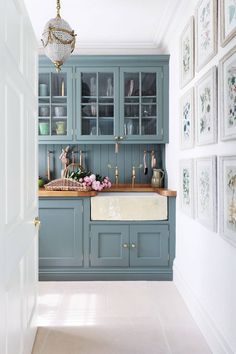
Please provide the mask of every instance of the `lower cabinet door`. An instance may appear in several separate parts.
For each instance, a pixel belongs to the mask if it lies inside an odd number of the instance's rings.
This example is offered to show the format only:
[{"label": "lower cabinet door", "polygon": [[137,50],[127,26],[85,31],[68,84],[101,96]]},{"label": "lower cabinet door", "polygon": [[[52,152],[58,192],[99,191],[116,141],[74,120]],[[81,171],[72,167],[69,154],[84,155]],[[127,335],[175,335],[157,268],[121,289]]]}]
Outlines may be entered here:
[{"label": "lower cabinet door", "polygon": [[99,267],[129,267],[129,227],[125,225],[91,225],[90,240],[90,266]]},{"label": "lower cabinet door", "polygon": [[41,226],[39,236],[39,267],[78,266],[82,266],[83,262],[83,235],[82,212],[83,200],[44,200],[39,202],[39,214],[41,222]]},{"label": "lower cabinet door", "polygon": [[169,262],[169,232],[168,225],[130,225],[130,267],[146,267],[167,266]]}]

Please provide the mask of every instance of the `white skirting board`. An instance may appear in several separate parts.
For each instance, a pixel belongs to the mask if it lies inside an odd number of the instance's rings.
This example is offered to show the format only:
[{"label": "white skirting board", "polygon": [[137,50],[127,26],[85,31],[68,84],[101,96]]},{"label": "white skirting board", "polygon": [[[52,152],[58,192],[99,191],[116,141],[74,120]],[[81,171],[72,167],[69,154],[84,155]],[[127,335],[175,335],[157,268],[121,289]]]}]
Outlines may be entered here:
[{"label": "white skirting board", "polygon": [[173,279],[176,286],[181,295],[185,302],[190,312],[207,342],[213,354],[234,354],[232,349],[220,332],[207,312],[202,306],[194,294],[189,286],[185,281],[182,276],[177,267],[174,263],[173,272]]}]

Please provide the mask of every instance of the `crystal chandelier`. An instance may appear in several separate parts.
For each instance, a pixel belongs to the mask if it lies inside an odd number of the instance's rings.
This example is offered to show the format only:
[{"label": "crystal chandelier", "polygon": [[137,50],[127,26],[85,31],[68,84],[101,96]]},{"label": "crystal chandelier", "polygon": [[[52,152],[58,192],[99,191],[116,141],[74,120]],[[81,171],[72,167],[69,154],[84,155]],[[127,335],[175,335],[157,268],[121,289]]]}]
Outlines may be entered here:
[{"label": "crystal chandelier", "polygon": [[73,51],[75,46],[75,37],[76,35],[67,22],[61,18],[60,13],[60,0],[57,0],[57,15],[55,18],[51,19],[46,23],[42,36],[42,40],[43,46],[45,50],[45,53],[54,64],[58,73],[60,71],[63,64],[69,57]]}]

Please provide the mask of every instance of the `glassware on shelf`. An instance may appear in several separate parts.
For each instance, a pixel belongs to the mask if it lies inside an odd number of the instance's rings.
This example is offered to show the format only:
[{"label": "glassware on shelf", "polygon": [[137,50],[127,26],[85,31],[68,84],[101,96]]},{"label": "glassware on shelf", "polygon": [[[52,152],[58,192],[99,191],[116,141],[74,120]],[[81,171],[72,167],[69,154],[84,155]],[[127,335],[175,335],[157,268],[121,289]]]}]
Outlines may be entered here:
[{"label": "glassware on shelf", "polygon": [[96,82],[95,77],[91,77],[90,80],[90,95],[92,96],[96,96]]},{"label": "glassware on shelf", "polygon": [[129,83],[129,88],[127,96],[132,96],[134,88],[134,81],[132,78]]},{"label": "glassware on shelf", "polygon": [[49,115],[49,107],[47,106],[41,106],[43,107],[39,107],[39,116],[42,117],[48,117]]},{"label": "glassware on shelf", "polygon": [[56,121],[56,134],[59,135],[65,135],[66,129],[66,122],[62,121],[58,121],[57,123]]},{"label": "glassware on shelf", "polygon": [[39,134],[42,135],[49,135],[49,122],[39,122]]},{"label": "glassware on shelf", "polygon": [[48,85],[46,84],[41,83],[43,84],[39,84],[39,96],[48,96]]},{"label": "glassware on shelf", "polygon": [[65,96],[65,84],[64,79],[62,79],[61,86],[61,96]]},{"label": "glassware on shelf", "polygon": [[92,103],[91,106],[91,116],[96,116],[96,110],[97,112],[96,107],[96,103]]},{"label": "glassware on shelf", "polygon": [[112,80],[113,79],[109,78],[107,80],[107,88],[106,95],[109,96],[113,96],[113,91]]},{"label": "glassware on shelf", "polygon": [[61,106],[57,106],[59,107],[55,107],[55,116],[60,117],[60,116],[64,116],[65,114],[65,107]]}]

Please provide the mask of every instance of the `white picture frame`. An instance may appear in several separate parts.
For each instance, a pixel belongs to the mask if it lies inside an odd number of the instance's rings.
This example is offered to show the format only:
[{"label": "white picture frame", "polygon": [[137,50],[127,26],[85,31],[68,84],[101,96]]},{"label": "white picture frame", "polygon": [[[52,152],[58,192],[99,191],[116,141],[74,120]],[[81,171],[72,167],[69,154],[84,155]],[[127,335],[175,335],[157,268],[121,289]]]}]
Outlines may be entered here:
[{"label": "white picture frame", "polygon": [[214,232],[218,231],[217,230],[217,201],[216,190],[217,192],[216,183],[216,156],[197,158],[195,162],[195,191],[196,199],[195,216],[197,221],[207,228]]},{"label": "white picture frame", "polygon": [[194,67],[194,60],[195,62],[194,53],[194,17],[192,16],[185,27],[181,35],[180,40],[180,87],[182,88],[190,82],[194,77],[195,72]]},{"label": "white picture frame", "polygon": [[220,26],[221,46],[223,47],[227,44],[235,37],[236,33],[236,4],[235,0],[220,0]]},{"label": "white picture frame", "polygon": [[219,205],[220,209],[220,234],[229,242],[236,247],[236,155],[232,156],[219,156],[219,189],[220,201]]},{"label": "white picture frame", "polygon": [[194,101],[194,88],[192,88],[189,90],[181,97],[180,102],[180,145],[181,149],[189,149],[194,147],[194,112],[195,108]]},{"label": "white picture frame", "polygon": [[187,214],[189,216],[193,218],[194,218],[194,160],[192,159],[184,159],[179,161],[180,169],[179,181],[180,197],[180,206],[183,212]]},{"label": "white picture frame", "polygon": [[195,101],[196,123],[195,131],[196,133],[196,144],[199,145],[213,144],[217,142],[217,127],[218,123],[217,114],[217,70],[215,65],[196,83],[195,90]]},{"label": "white picture frame", "polygon": [[217,0],[200,0],[197,5],[195,18],[196,28],[196,41],[195,45],[196,57],[196,69],[198,73],[217,53]]},{"label": "white picture frame", "polygon": [[221,134],[220,136],[222,141],[227,140],[231,140],[236,139],[236,85],[236,45],[220,60],[219,65],[219,84],[220,94],[219,98],[220,104],[220,128]]}]

